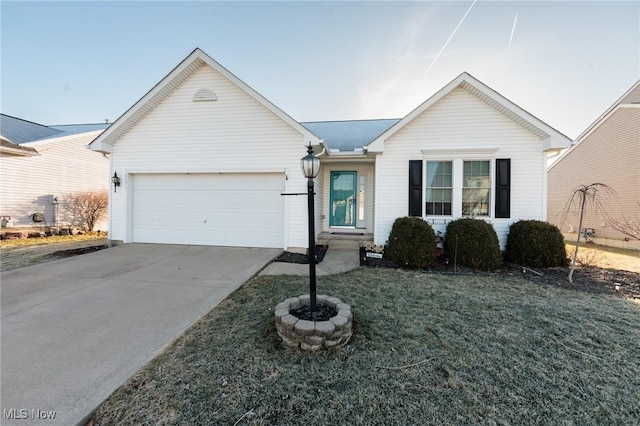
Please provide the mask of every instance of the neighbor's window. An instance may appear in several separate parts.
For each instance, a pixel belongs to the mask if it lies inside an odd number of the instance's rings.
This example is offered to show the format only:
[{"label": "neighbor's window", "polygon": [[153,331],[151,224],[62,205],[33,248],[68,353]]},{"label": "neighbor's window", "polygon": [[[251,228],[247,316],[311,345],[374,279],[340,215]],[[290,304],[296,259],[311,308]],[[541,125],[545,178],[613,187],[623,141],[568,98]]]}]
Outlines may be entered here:
[{"label": "neighbor's window", "polygon": [[491,189],[490,184],[490,170],[489,161],[464,161],[463,178],[462,207],[462,214],[466,216],[489,216],[490,193]]},{"label": "neighbor's window", "polygon": [[452,161],[426,161],[426,215],[452,215]]}]

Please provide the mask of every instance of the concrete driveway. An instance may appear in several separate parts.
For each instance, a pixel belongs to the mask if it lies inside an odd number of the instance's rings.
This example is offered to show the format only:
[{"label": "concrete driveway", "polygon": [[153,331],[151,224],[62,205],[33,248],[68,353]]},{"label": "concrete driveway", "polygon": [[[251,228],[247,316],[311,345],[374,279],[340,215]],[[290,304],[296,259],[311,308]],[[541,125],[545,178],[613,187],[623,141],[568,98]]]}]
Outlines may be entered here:
[{"label": "concrete driveway", "polygon": [[[49,263],[9,271],[1,273],[1,424],[49,424],[72,425],[81,421],[112,392],[136,371],[156,355],[179,334],[259,271],[281,251],[272,249],[137,244],[127,244],[97,252]],[[43,420],[53,412],[54,420]]]}]

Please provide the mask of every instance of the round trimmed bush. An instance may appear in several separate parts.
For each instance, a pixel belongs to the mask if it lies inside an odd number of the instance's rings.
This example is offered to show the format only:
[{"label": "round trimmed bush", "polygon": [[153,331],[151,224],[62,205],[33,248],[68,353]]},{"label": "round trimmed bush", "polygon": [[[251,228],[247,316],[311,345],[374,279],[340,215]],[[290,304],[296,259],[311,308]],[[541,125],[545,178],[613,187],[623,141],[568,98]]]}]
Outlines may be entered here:
[{"label": "round trimmed bush", "polygon": [[385,257],[402,267],[419,269],[431,267],[434,263],[436,247],[435,234],[431,226],[422,219],[415,217],[403,217],[395,220],[385,250]]},{"label": "round trimmed bush", "polygon": [[564,239],[561,232],[556,226],[546,222],[534,220],[522,220],[514,223],[510,226],[505,255],[505,261],[523,266],[538,268],[543,268],[561,266],[567,266],[567,257]]},{"label": "round trimmed bush", "polygon": [[444,244],[445,253],[448,258],[452,260],[457,259],[457,264],[467,266],[478,270],[487,271],[491,271],[496,269],[502,265],[502,256],[497,235],[492,225],[484,220],[467,218],[462,218],[450,222],[447,226]]}]

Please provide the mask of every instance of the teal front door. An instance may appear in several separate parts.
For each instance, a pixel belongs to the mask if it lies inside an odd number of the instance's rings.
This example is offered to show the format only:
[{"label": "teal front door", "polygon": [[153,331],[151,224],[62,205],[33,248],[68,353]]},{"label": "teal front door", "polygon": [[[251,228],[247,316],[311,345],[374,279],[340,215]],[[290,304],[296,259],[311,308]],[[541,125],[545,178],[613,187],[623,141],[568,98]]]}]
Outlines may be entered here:
[{"label": "teal front door", "polygon": [[356,180],[356,172],[348,171],[331,171],[330,176],[330,226],[341,227],[356,227],[356,207],[357,203]]}]

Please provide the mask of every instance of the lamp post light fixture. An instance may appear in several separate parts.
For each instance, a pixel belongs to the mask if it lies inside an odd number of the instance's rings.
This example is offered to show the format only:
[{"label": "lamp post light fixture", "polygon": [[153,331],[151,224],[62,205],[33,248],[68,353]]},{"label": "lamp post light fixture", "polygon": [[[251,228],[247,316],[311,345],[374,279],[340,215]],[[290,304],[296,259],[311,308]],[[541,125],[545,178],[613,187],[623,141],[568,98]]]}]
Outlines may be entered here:
[{"label": "lamp post light fixture", "polygon": [[111,180],[114,186],[114,192],[117,192],[117,187],[119,187],[121,183],[120,180],[120,179],[117,174],[117,172],[114,172],[114,174]]},{"label": "lamp post light fixture", "polygon": [[315,239],[314,212],[314,183],[313,179],[317,177],[320,167],[320,159],[313,155],[313,149],[310,143],[307,150],[307,155],[301,159],[301,168],[304,175],[307,179],[308,213],[308,243],[309,245],[308,252],[310,287],[310,304],[311,316],[315,322],[317,315],[316,269]]}]

